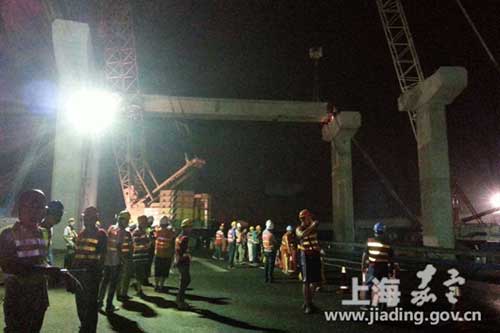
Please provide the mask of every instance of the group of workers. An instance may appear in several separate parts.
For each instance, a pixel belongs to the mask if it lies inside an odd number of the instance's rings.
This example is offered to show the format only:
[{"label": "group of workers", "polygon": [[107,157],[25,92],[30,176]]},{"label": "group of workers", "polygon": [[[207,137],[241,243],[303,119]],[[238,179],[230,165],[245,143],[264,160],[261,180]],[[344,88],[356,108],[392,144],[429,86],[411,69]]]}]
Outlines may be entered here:
[{"label": "group of workers", "polygon": [[[263,235],[273,230],[274,223],[269,219],[266,223],[266,228],[263,234],[260,224],[256,226],[251,226],[247,229],[243,229],[241,223],[234,221],[231,223],[231,227],[227,232],[227,238],[225,237],[224,228],[224,223],[220,224],[219,229],[216,231],[213,243],[214,252],[212,256],[213,260],[227,260],[229,264],[228,268],[234,268],[234,263],[241,264],[248,262],[251,265],[258,265],[261,263],[265,263],[266,253],[263,239]],[[297,242],[292,226],[288,226],[285,233],[281,239],[281,244],[277,250],[276,254],[278,258],[277,262],[285,274],[292,274],[297,272]],[[276,249],[277,245],[273,243],[272,247]],[[269,248],[270,243],[266,243],[267,248]]]},{"label": "group of workers", "polygon": [[47,202],[45,194],[39,190],[29,190],[21,194],[16,202],[17,208],[18,220],[14,225],[3,230],[0,236],[0,265],[5,277],[5,295],[4,302],[5,332],[40,332],[44,316],[49,304],[47,285],[47,280],[63,278],[67,281],[67,288],[75,293],[77,312],[81,323],[80,332],[96,332],[98,313],[106,298],[105,313],[111,313],[119,309],[112,304],[116,293],[119,301],[125,301],[130,298],[127,294],[132,278],[139,297],[144,297],[142,286],[149,284],[151,264],[154,258],[155,268],[155,291],[166,291],[164,285],[173,263],[178,269],[180,276],[180,284],[176,300],[178,309],[183,310],[188,308],[185,299],[185,292],[190,282],[190,266],[191,258],[188,245],[192,224],[190,219],[182,220],[180,232],[175,232],[167,217],[163,217],[157,227],[152,230],[148,229],[152,223],[146,216],[139,216],[136,228],[129,226],[131,214],[124,210],[117,215],[116,222],[106,231],[100,227],[98,210],[94,207],[87,207],[82,214],[84,228],[79,232],[75,231],[74,219],[70,219],[63,235],[68,249],[64,259],[65,270],[53,265],[54,261],[49,255],[53,226],[61,221],[64,206],[58,201]]},{"label": "group of workers", "polygon": [[266,220],[265,230],[261,231],[260,225],[249,227],[248,231],[242,227],[242,224],[235,221],[231,222],[231,227],[227,232],[227,238],[224,237],[224,224],[221,224],[215,234],[213,259],[223,260],[226,253],[229,268],[233,268],[235,263],[243,263],[246,257],[251,265],[264,264],[265,283],[274,283],[274,269],[276,264],[281,267],[282,271],[286,274],[298,273],[303,285],[304,302],[303,307],[304,313],[309,314],[317,310],[312,301],[314,293],[318,290],[320,284],[324,279],[321,258],[321,250],[318,239],[317,232],[318,221],[314,220],[313,214],[306,208],[299,212],[300,225],[295,229],[289,225],[279,244],[274,232],[274,223],[270,220]]},{"label": "group of workers", "polygon": [[[299,278],[303,283],[303,291],[304,301],[303,308],[305,315],[318,311],[317,307],[313,303],[313,295],[320,289],[320,285],[326,281],[322,257],[324,253],[320,247],[317,232],[318,221],[314,220],[313,214],[309,210],[305,209],[299,212],[300,225],[294,229],[291,225],[287,226],[279,244],[274,234],[274,223],[270,220],[266,221],[266,228],[262,233],[260,225],[250,227],[249,232],[239,223],[233,221],[227,233],[227,238],[224,237],[224,224],[221,224],[215,235],[213,259],[224,260],[224,256],[227,252],[227,259],[230,268],[234,267],[235,256],[238,256],[237,262],[241,264],[246,256],[251,264],[264,263],[265,282],[273,283],[273,273],[275,265],[280,267],[285,274],[291,274],[298,273]],[[385,277],[396,277],[398,268],[393,262],[393,250],[385,238],[385,225],[379,222],[374,225],[374,237],[368,238],[366,248],[363,254],[361,266],[363,274],[363,283],[369,287],[369,295],[372,305],[378,305],[378,295],[370,292],[375,280],[381,281]],[[244,248],[248,248],[247,253]]]},{"label": "group of workers", "polygon": [[[154,257],[155,271],[155,291],[165,291],[164,284],[169,275],[172,263],[177,267],[180,275],[180,284],[176,302],[179,310],[189,308],[185,301],[185,292],[191,280],[190,271],[189,235],[192,229],[192,222],[189,218],[182,221],[180,234],[174,231],[167,217],[163,217],[157,227],[150,230],[152,224],[146,216],[139,216],[136,229],[129,227],[131,214],[124,210],[117,215],[116,222],[105,231],[100,227],[98,210],[94,207],[87,207],[82,214],[84,228],[79,232],[75,231],[74,219],[70,219],[64,231],[64,237],[68,250],[64,259],[66,270],[53,266],[54,261],[49,255],[52,236],[52,227],[60,221],[63,214],[63,204],[58,201],[47,202],[45,194],[39,190],[29,190],[21,194],[16,202],[18,219],[14,225],[3,230],[0,236],[0,266],[5,276],[5,293],[4,302],[5,332],[39,332],[42,326],[44,315],[49,305],[47,286],[47,277],[64,277],[71,282],[67,288],[75,292],[77,312],[81,323],[80,332],[96,332],[98,313],[106,297],[105,312],[112,313],[118,309],[113,304],[115,293],[121,302],[131,298],[126,294],[132,277],[139,297],[144,297],[142,286],[149,284],[151,264]],[[300,267],[304,299],[303,310],[306,315],[318,310],[313,303],[314,295],[323,279],[322,272],[321,251],[317,231],[318,222],[308,209],[299,211],[299,225],[294,229],[289,225],[280,245],[274,234],[274,223],[269,219],[263,232],[258,225],[247,233],[234,221],[225,238],[223,223],[216,233],[214,259],[221,259],[227,249],[229,266],[233,268],[236,255],[241,263],[246,255],[251,263],[259,263],[262,257],[265,265],[265,282],[273,282],[273,273],[278,249],[281,257],[281,266],[285,273],[289,273]],[[368,239],[365,253],[362,260],[362,268],[366,275],[366,284],[370,285],[375,278],[379,280],[391,274],[392,248],[383,240],[384,226],[380,223],[375,226],[375,238]]]}]

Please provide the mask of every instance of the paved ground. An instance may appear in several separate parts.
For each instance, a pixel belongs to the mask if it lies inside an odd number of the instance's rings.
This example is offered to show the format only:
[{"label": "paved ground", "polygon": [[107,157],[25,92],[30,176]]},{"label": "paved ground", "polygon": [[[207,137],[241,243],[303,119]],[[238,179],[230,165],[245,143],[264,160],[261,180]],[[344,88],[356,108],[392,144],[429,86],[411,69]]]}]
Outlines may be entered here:
[{"label": "paved ground", "polygon": [[[99,315],[98,332],[295,332],[361,332],[370,330],[370,332],[405,332],[453,330],[459,332],[491,332],[498,329],[498,323],[490,321],[499,317],[492,309],[500,308],[500,301],[490,297],[487,302],[490,307],[479,306],[477,302],[469,306],[468,310],[484,310],[486,316],[480,324],[462,323],[437,327],[425,326],[417,326],[407,323],[376,324],[372,326],[358,322],[327,322],[323,313],[307,316],[303,315],[301,309],[301,286],[297,281],[277,272],[276,284],[264,284],[262,269],[245,266],[227,272],[224,265],[209,259],[197,258],[192,267],[192,284],[186,298],[193,308],[188,311],[178,311],[175,306],[175,289],[168,293],[157,293],[151,288],[145,288],[146,297],[142,299],[135,297],[128,303],[115,302],[122,307],[115,315],[109,316]],[[77,332],[79,327],[73,295],[60,288],[50,290],[50,307],[45,318],[43,332]],[[333,291],[318,294],[317,303],[322,310],[358,310],[352,307],[342,307],[340,295]],[[500,294],[499,286],[481,284],[471,284],[466,297],[480,298],[494,292]],[[178,275],[173,275],[167,284],[172,287],[178,285]],[[3,322],[3,311],[0,311],[0,318]]]}]

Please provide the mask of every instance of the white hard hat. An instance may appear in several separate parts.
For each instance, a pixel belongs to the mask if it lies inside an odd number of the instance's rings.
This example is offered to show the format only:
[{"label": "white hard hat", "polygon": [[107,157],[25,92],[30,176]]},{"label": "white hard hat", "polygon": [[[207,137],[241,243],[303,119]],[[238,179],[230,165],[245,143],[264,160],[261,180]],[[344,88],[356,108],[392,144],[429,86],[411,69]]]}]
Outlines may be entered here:
[{"label": "white hard hat", "polygon": [[291,225],[288,225],[286,229],[288,231],[292,231],[293,229]]},{"label": "white hard hat", "polygon": [[274,227],[274,225],[272,221],[271,220],[267,220],[266,223],[266,228],[269,229],[273,229]]},{"label": "white hard hat", "polygon": [[241,223],[237,223],[237,227],[238,229],[241,228]]}]

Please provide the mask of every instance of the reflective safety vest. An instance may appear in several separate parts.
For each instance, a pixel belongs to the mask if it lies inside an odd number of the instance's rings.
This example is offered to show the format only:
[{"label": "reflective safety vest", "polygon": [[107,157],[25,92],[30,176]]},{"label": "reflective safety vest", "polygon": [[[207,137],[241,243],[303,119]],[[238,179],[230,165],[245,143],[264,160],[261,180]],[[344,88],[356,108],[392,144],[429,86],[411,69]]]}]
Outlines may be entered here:
[{"label": "reflective safety vest", "polygon": [[236,233],[236,243],[239,244],[242,242],[242,237],[243,237],[242,233],[243,235],[242,231],[237,230]]},{"label": "reflective safety vest", "polygon": [[118,252],[118,240],[120,231],[125,233],[123,241],[121,245],[120,253],[124,255],[129,255],[131,251],[132,247],[132,241],[130,232],[123,230],[123,231],[116,225],[111,225],[108,230],[108,234],[107,251],[112,252]]},{"label": "reflective safety vest", "polygon": [[155,231],[155,256],[162,258],[172,258],[174,251],[174,245],[175,233],[169,229],[157,228]]},{"label": "reflective safety vest", "polygon": [[218,230],[215,235],[215,245],[217,246],[221,246],[223,243],[224,235],[223,231],[219,230]]},{"label": "reflective safety vest", "polygon": [[124,239],[121,248],[121,253],[126,256],[131,254],[132,253],[133,245],[132,236],[130,232],[125,230],[124,233],[125,231]]},{"label": "reflective safety vest", "polygon": [[149,260],[149,255],[150,243],[148,235],[145,231],[138,229],[132,234],[133,242],[133,260],[136,261]]},{"label": "reflective safety vest", "polygon": [[30,232],[22,227],[18,222],[13,226],[12,231],[15,243],[17,258],[24,259],[29,262],[35,264],[39,264],[46,260],[47,254],[48,245],[47,241],[43,237],[42,228],[37,228],[34,233]]},{"label": "reflective safety vest", "polygon": [[100,260],[100,254],[97,253],[97,246],[99,241],[98,236],[98,230],[91,232],[81,232],[76,241],[75,261],[85,260],[86,261],[96,261]]},{"label": "reflective safety vest", "polygon": [[228,231],[227,238],[228,243],[233,243],[234,241],[234,229],[231,229]]},{"label": "reflective safety vest", "polygon": [[311,255],[320,254],[320,249],[321,251],[317,237],[317,232],[313,232],[306,236],[303,236],[300,240],[299,250],[303,251],[306,255]]},{"label": "reflective safety vest", "polygon": [[274,250],[274,236],[270,231],[266,229],[263,233],[262,235],[263,247],[265,252],[273,252]]},{"label": "reflective safety vest", "polygon": [[288,232],[284,234],[282,238],[281,247],[283,250],[288,251],[292,248],[294,244],[293,245],[292,237],[291,233],[288,233]]},{"label": "reflective safety vest", "polygon": [[382,263],[389,263],[390,259],[391,246],[382,242],[378,239],[374,238],[368,238],[367,242],[368,262],[369,264]]}]

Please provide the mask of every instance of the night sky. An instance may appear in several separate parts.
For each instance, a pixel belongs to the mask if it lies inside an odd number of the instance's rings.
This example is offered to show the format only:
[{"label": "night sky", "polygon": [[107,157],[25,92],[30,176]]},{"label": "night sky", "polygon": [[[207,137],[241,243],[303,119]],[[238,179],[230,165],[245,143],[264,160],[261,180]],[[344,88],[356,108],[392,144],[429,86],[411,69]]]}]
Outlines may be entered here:
[{"label": "night sky", "polygon": [[[374,1],[181,1],[133,2],[141,91],[148,94],[224,98],[293,100],[311,100],[313,91],[313,67],[308,55],[309,46],[322,46],[324,56],[320,63],[321,101],[332,101],[341,110],[359,111],[364,122],[356,138],[391,182],[410,209],[418,213],[418,176],[415,141],[405,113],[398,112],[396,100],[400,92],[392,62]],[[158,177],[163,179],[182,165],[184,152],[206,159],[208,163],[191,184],[196,190],[213,193],[215,217],[225,220],[239,218],[261,223],[270,217],[282,225],[295,222],[296,211],[309,206],[324,221],[331,216],[330,144],[321,141],[320,125],[309,124],[188,121],[189,133],[172,120],[146,119],[148,158]],[[479,210],[488,208],[487,194],[500,188],[500,76],[488,58],[454,0],[403,1],[425,76],[429,76],[441,66],[465,66],[469,75],[469,85],[449,108],[447,113],[451,171]],[[7,13],[4,9],[37,1],[3,1],[3,17],[1,70],[16,79],[1,78],[2,109],[22,99],[24,88],[42,80],[53,81],[49,39],[6,38],[29,35],[37,26],[33,21],[15,20],[10,16],[36,12],[31,5]],[[354,201],[356,218],[374,218],[403,215],[401,208],[388,196],[376,175],[365,162],[357,150],[353,149]],[[500,59],[500,22],[498,18],[500,3],[494,0],[462,1],[495,56]],[[17,167],[35,138],[23,136],[24,144],[14,144],[18,139],[15,135],[24,124],[17,119],[3,116],[2,121],[1,151],[3,175]],[[111,153],[102,162],[99,205],[108,217],[122,206],[118,180]],[[42,138],[47,152],[28,174],[24,186],[38,186],[49,192],[51,135],[50,127]],[[274,190],[282,184],[298,186],[302,190],[291,196],[278,195]],[[49,53],[24,58],[15,55],[36,47]],[[5,180],[1,189],[4,196],[13,185]],[[63,5],[69,18],[78,14]],[[110,144],[104,144],[104,151],[111,152]],[[38,25],[45,26],[41,18]]]}]

